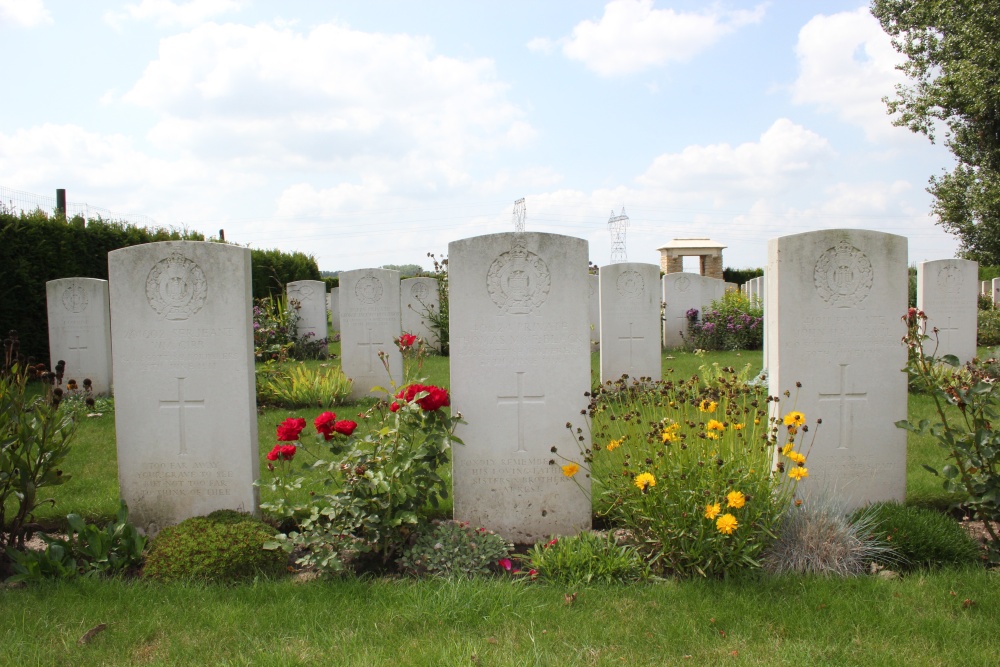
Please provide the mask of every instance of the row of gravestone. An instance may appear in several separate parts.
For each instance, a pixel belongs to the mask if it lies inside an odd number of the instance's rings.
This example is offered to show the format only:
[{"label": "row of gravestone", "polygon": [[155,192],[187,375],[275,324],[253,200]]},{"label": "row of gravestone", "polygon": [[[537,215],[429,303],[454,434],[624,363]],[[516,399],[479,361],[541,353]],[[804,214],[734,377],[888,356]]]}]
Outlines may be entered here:
[{"label": "row of gravestone", "polygon": [[992,303],[996,307],[1000,307],[1000,278],[995,278],[991,280],[981,281],[981,294],[989,297]]},{"label": "row of gravestone", "polygon": [[[490,234],[449,244],[452,408],[467,420],[458,434],[466,444],[453,449],[454,516],[495,530],[520,543],[588,528],[591,512],[588,479],[568,480],[549,464],[551,446],[564,444],[566,422],[578,422],[590,387],[590,355],[587,271],[589,250],[585,240],[550,234]],[[259,461],[254,383],[249,250],[232,246],[193,242],[163,242],[109,252],[109,296],[120,488],[137,525],[148,532],[220,508],[256,511]],[[770,394],[777,395],[801,382],[794,408],[825,424],[811,451],[811,485],[828,489],[851,507],[882,499],[902,499],[905,492],[905,433],[892,425],[906,416],[905,351],[900,343],[907,300],[906,238],[864,230],[828,230],[784,237],[770,241],[765,293]],[[655,291],[638,287],[656,284],[660,276],[642,265],[605,266],[600,277],[602,338],[636,342],[639,335],[659,339]],[[398,281],[372,270],[341,273],[341,324],[345,338],[353,320],[363,324],[379,317],[379,302],[399,304]],[[962,303],[969,284],[979,284],[964,262],[947,260],[924,277],[953,295],[941,307]],[[66,310],[80,309],[81,295],[66,292],[57,296]],[[690,274],[672,274],[672,280],[694,282]],[[362,325],[354,341],[373,333]]]}]

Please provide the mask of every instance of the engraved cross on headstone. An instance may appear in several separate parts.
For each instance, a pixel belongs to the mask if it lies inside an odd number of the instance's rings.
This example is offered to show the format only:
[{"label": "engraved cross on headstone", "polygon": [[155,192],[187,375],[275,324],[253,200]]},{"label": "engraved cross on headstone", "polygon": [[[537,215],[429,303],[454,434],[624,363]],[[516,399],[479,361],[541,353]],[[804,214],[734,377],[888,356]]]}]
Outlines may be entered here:
[{"label": "engraved cross on headstone", "polygon": [[838,449],[844,450],[848,449],[848,445],[850,426],[853,421],[849,402],[867,401],[867,392],[846,392],[846,385],[848,364],[840,364],[840,371],[838,379],[838,390],[834,393],[819,393],[819,402],[830,401],[838,401],[840,410],[839,420],[840,438],[840,445]]},{"label": "engraved cross on headstone", "polygon": [[521,371],[516,372],[516,395],[497,395],[497,406],[512,405],[516,405],[517,409],[516,422],[517,420],[517,429],[518,447],[515,453],[523,453],[527,452],[524,443],[524,418],[523,411],[525,403],[541,405],[545,405],[545,397],[544,393],[532,394],[525,394],[524,385],[524,378],[525,372]]},{"label": "engraved cross on headstone", "polygon": [[89,348],[85,345],[81,345],[80,340],[81,336],[77,335],[75,337],[76,341],[75,346],[68,346],[68,349],[76,352],[76,364],[74,368],[67,369],[73,373],[81,373],[82,361],[81,350],[86,350]]},{"label": "engraved cross on headstone", "polygon": [[635,336],[633,332],[633,323],[629,321],[629,336],[620,336],[617,338],[621,341],[627,340],[629,352],[628,359],[628,367],[630,374],[633,368],[633,362],[634,340],[645,340],[644,336]]},{"label": "engraved cross on headstone", "polygon": [[177,399],[173,400],[160,400],[159,405],[160,409],[177,409],[179,417],[179,455],[187,455],[187,445],[185,411],[187,409],[204,409],[205,400],[201,399],[185,399],[183,385],[184,377],[178,377],[177,395]]},{"label": "engraved cross on headstone", "polygon": [[[950,332],[957,332],[959,327],[952,325],[952,315],[947,315],[947,326],[941,325],[936,325],[939,335],[939,341],[942,342],[947,341],[950,343],[954,334]],[[946,353],[949,351],[945,350],[943,351]]]},{"label": "engraved cross on headstone", "polygon": [[371,328],[367,328],[366,342],[358,342],[357,345],[366,348],[367,355],[368,369],[367,367],[368,372],[372,372],[374,370],[373,359],[374,346],[380,345],[384,345],[384,342],[378,341],[372,341],[373,332]]}]

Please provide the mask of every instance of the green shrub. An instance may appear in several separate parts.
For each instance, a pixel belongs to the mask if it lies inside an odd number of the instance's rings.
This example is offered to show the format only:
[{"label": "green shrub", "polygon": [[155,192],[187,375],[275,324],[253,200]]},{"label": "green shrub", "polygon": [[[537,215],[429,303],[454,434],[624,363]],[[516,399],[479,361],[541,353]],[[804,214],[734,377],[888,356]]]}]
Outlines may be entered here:
[{"label": "green shrub", "polygon": [[310,368],[301,363],[284,369],[270,364],[259,365],[256,372],[257,399],[259,405],[274,406],[289,408],[326,408],[341,404],[349,396],[353,381],[346,376],[338,366],[323,365],[318,368]]},{"label": "green shrub", "polygon": [[711,305],[702,312],[699,321],[697,311],[689,311],[691,323],[685,337],[689,345],[697,349],[714,350],[727,350],[760,349],[763,344],[763,312],[762,301],[758,298],[751,299],[739,291],[729,291],[724,294],[722,298],[712,301]]},{"label": "green shrub", "polygon": [[790,508],[782,523],[778,539],[768,548],[763,559],[764,569],[773,574],[791,573],[829,575],[848,577],[867,573],[872,562],[895,563],[894,552],[886,542],[878,537],[876,520],[871,512],[863,511],[852,517],[837,504],[824,496],[813,496]]},{"label": "green shrub", "polygon": [[[55,502],[39,495],[48,487],[60,485],[70,478],[59,469],[68,454],[76,426],[71,416],[59,410],[58,405],[62,390],[47,384],[44,395],[29,396],[27,390],[28,372],[14,363],[6,372],[0,371],[0,559],[9,547],[21,549],[36,507],[43,502]],[[4,563],[0,560],[0,570],[4,569]]]},{"label": "green shrub", "polygon": [[467,522],[449,521],[435,521],[425,530],[418,533],[411,546],[405,549],[399,561],[400,568],[408,574],[415,576],[433,576],[451,578],[466,578],[487,575],[500,569],[499,561],[507,557],[512,545],[498,535],[483,528],[474,529]]},{"label": "green shrub", "polygon": [[251,516],[228,511],[214,512],[206,517],[196,517],[188,519],[175,526],[164,528],[155,538],[143,571],[144,576],[163,581],[186,580],[200,580],[218,583],[228,583],[250,580],[258,576],[273,577],[285,571],[287,560],[284,552],[264,549],[264,544],[274,535],[274,529]]},{"label": "green shrub", "polygon": [[1000,309],[994,309],[990,310],[978,310],[978,329],[977,346],[991,346],[1000,345]]},{"label": "green shrub", "polygon": [[978,545],[954,519],[932,509],[907,506],[886,501],[855,512],[854,519],[866,514],[870,515],[873,523],[873,535],[889,544],[898,556],[898,566],[905,569],[924,567],[960,566],[981,562],[981,551]]},{"label": "green shrub", "polygon": [[619,544],[612,533],[604,534],[587,531],[578,535],[553,539],[544,544],[535,544],[525,558],[536,580],[571,586],[595,583],[607,584],[628,583],[645,580],[649,575],[649,568],[642,555],[633,545]]}]

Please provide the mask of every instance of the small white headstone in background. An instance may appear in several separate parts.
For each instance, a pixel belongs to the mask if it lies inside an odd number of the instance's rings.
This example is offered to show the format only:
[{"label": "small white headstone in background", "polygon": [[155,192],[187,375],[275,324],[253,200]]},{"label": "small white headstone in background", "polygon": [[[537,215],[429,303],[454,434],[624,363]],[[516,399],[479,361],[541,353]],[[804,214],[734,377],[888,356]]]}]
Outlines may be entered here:
[{"label": "small white headstone in background", "polygon": [[[782,397],[777,407],[781,416],[792,410],[804,413],[811,432],[799,435],[798,448],[807,455],[808,476],[802,487],[830,495],[851,508],[882,500],[904,501],[906,488],[906,432],[893,424],[907,416],[907,377],[901,370],[906,362],[906,352],[901,342],[906,328],[900,318],[906,312],[908,295],[907,238],[868,230],[840,229],[803,233],[770,240],[767,276],[769,394]],[[787,390],[793,393],[787,400],[782,393]],[[817,418],[822,419],[822,426],[815,428]]]},{"label": "small white headstone in background", "polygon": [[982,295],[991,296],[991,281],[987,280],[980,282],[980,292]]},{"label": "small white headstone in background", "polygon": [[426,342],[429,347],[440,350],[440,341],[437,333],[431,326],[427,314],[440,312],[440,301],[438,289],[438,282],[435,278],[427,277],[417,277],[402,280],[400,284],[402,331],[415,335]]},{"label": "small white headstone in background", "polygon": [[600,268],[600,312],[601,332],[600,377],[602,383],[618,381],[625,373],[630,379],[648,378],[657,381],[662,380],[662,364],[660,338],[660,267],[654,264],[626,262],[607,265]]},{"label": "small white headstone in background", "polygon": [[327,308],[326,289],[326,283],[322,281],[306,280],[289,282],[286,286],[286,294],[289,301],[289,308],[293,308],[292,300],[298,303],[296,311],[299,317],[298,330],[298,338],[310,341],[316,341],[328,338],[326,312]]},{"label": "small white headstone in background", "polygon": [[[399,271],[384,269],[361,269],[340,272],[341,340],[341,358],[343,371],[353,382],[351,399],[373,397],[372,388],[377,386],[389,390],[392,382],[403,384],[402,356],[394,340],[401,334],[400,293]],[[384,352],[389,363],[388,373],[379,355]]]},{"label": "small white headstone in background", "polygon": [[550,451],[553,445],[579,461],[580,453],[566,423],[583,424],[591,375],[588,330],[588,282],[581,279],[588,269],[588,245],[585,240],[547,233],[502,233],[466,239],[449,244],[449,261],[452,412],[460,412],[468,422],[456,432],[465,444],[453,447],[454,518],[491,529],[517,543],[532,543],[550,536],[574,534],[591,526],[590,480],[582,470],[570,480],[557,464],[565,463]]},{"label": "small white headstone in background", "polygon": [[108,281],[90,278],[66,278],[46,282],[50,360],[50,371],[62,359],[65,363],[64,383],[74,379],[82,391],[84,380],[90,379],[94,395],[110,394],[112,378],[111,338]]},{"label": "small white headstone in background", "polygon": [[687,312],[692,309],[698,310],[700,317],[713,300],[719,299],[724,295],[725,283],[721,280],[685,272],[665,274],[662,279],[662,298],[665,305],[663,328],[663,344],[666,349],[675,348],[684,345],[689,323]]},{"label": "small white headstone in background", "polygon": [[136,245],[108,253],[118,462],[121,497],[129,506],[130,520],[149,534],[186,519],[224,508],[256,513],[259,497],[253,482],[259,478],[256,400],[252,325],[251,252],[248,248],[218,243],[181,241]]},{"label": "small white headstone in background", "polygon": [[739,291],[740,287],[735,283],[729,282],[725,282],[725,292]]},{"label": "small white headstone in background", "polygon": [[589,299],[590,340],[593,346],[599,346],[601,340],[600,325],[600,295],[599,276],[588,274],[587,278]]},{"label": "small white headstone in background", "polygon": [[341,327],[340,318],[340,314],[339,287],[333,287],[329,292],[327,297],[328,301],[328,310],[330,313],[331,326],[333,331],[340,331]]},{"label": "small white headstone in background", "polygon": [[994,278],[991,282],[992,298],[994,306],[1000,306],[1000,278]]},{"label": "small white headstone in background", "polygon": [[[925,352],[939,357],[950,354],[958,357],[963,364],[973,359],[976,355],[978,316],[978,262],[956,259],[947,259],[920,263],[917,267],[917,307],[928,315],[927,332],[932,338],[925,343]],[[935,337],[933,329],[938,329]]]}]

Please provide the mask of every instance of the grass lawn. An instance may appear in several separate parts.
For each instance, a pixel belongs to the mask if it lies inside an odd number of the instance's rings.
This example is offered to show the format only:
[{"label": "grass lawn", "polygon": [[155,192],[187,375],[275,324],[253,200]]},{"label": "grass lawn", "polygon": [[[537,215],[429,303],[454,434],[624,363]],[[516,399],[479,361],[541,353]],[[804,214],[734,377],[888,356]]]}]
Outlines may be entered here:
[{"label": "grass lawn", "polygon": [[[233,587],[83,579],[15,589],[0,588],[0,664],[164,665],[168,664],[261,665],[675,665],[725,664],[730,665],[994,665],[1000,648],[1000,588],[996,573],[977,569],[925,572],[890,581],[870,576],[853,580],[742,575],[723,581],[661,581],[631,586],[566,588],[493,579],[463,582],[370,579],[297,583],[288,580]],[[74,479],[53,491],[57,505],[43,507],[38,514],[44,522],[55,523],[74,510],[94,520],[106,521],[118,507],[113,413],[82,420],[66,469]],[[909,434],[908,502],[941,507],[952,501],[921,465],[941,466],[943,451],[934,443]],[[688,378],[706,361],[758,371],[761,365],[761,352],[711,353],[703,360],[690,352],[664,354],[664,369]],[[259,415],[260,462],[273,445],[274,427],[288,415],[313,418],[320,410],[268,410]],[[417,376],[447,387],[447,358],[429,358]],[[933,417],[929,398],[910,395],[910,418]],[[365,407],[352,403],[333,410],[349,419]],[[77,643],[86,632],[105,623],[89,642]]]}]

